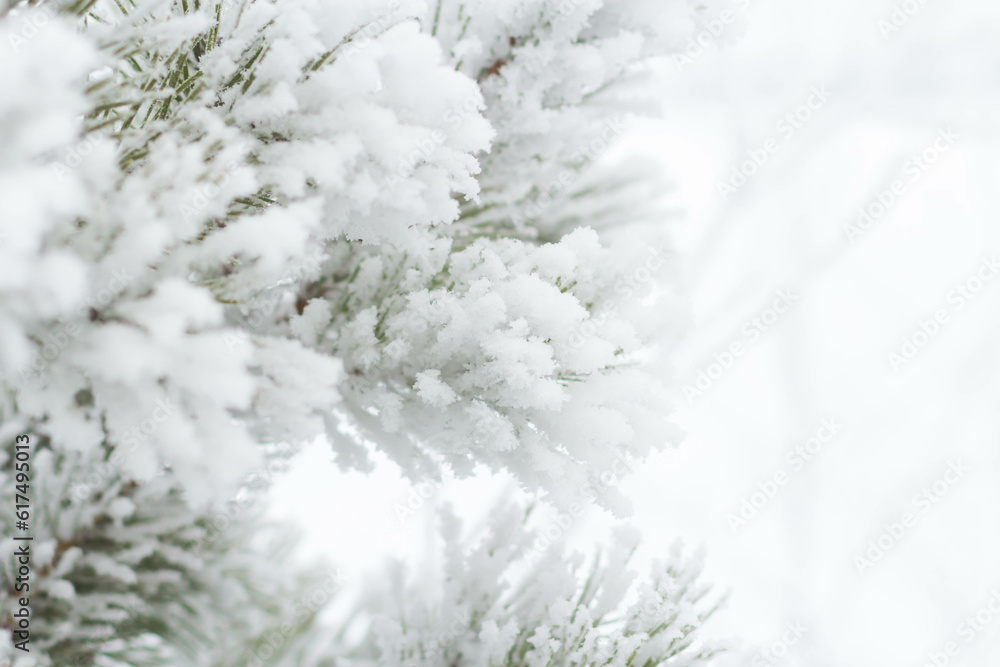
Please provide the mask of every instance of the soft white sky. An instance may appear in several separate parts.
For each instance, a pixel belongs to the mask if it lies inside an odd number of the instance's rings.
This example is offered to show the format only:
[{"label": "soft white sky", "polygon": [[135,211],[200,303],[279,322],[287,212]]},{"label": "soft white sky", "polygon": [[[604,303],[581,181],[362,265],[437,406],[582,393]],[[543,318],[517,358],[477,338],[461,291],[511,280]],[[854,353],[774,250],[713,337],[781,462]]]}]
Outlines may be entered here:
[{"label": "soft white sky", "polygon": [[[744,639],[748,650],[730,663],[749,666],[756,651],[780,639],[786,622],[801,622],[807,632],[777,664],[814,667],[920,667],[952,640],[961,652],[947,664],[974,667],[1000,664],[1000,614],[968,643],[956,627],[987,605],[992,590],[1000,591],[1000,345],[1000,274],[959,309],[948,292],[975,275],[985,257],[1000,253],[1000,228],[997,224],[1000,140],[1000,2],[929,0],[898,32],[883,40],[876,21],[889,16],[893,2],[755,0],[723,50],[711,49],[682,71],[670,65],[662,73],[667,116],[622,148],[653,152],[673,169],[686,216],[678,229],[678,243],[688,254],[688,278],[695,305],[695,329],[677,354],[678,377],[687,384],[734,340],[746,343],[746,351],[693,403],[678,392],[676,418],[688,434],[683,448],[654,457],[625,488],[636,504],[635,524],[645,533],[645,559],[664,551],[676,536],[708,548],[709,577],[733,595],[712,632]],[[416,519],[399,528],[392,508],[410,491],[388,466],[371,476],[336,474],[321,446],[309,450],[275,491],[275,512],[303,522],[310,554],[325,553],[355,575],[377,569],[386,552],[409,553],[424,541],[425,524]],[[961,138],[851,244],[843,229],[896,178],[903,178],[906,160],[931,145],[939,129],[949,127]],[[780,147],[745,185],[723,203],[715,185],[735,165],[773,136]],[[504,480],[475,480],[450,486],[422,508],[447,497],[458,498],[470,516],[483,512],[505,488]],[[788,472],[788,483],[736,534],[725,517],[778,470]],[[886,356],[941,308],[949,319],[911,361],[894,372]],[[916,521],[873,567],[859,574],[852,560],[907,510]],[[785,462],[786,451],[806,441],[832,415],[844,429],[798,472]],[[792,137],[783,137],[775,123],[808,99],[811,86],[824,84],[833,96]],[[744,324],[765,311],[779,288],[789,289],[799,300],[754,342],[741,332]],[[925,512],[911,498],[944,475],[955,458],[971,468]],[[597,512],[576,526],[581,545],[601,539],[608,520]]]}]

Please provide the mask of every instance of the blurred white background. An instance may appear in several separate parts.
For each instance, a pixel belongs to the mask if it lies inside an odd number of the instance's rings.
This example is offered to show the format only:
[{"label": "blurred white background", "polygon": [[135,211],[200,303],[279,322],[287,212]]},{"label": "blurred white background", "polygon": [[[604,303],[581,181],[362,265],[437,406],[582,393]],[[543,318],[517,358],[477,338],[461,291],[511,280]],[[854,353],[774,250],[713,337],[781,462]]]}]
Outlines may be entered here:
[{"label": "blurred white background", "polygon": [[[993,275],[989,260],[1000,260],[1000,42],[1000,3],[988,0],[868,1],[756,0],[736,3],[736,19],[695,58],[663,68],[665,119],[630,136],[619,152],[642,151],[661,158],[676,177],[675,200],[686,212],[676,231],[694,304],[695,327],[677,355],[677,421],[687,433],[682,447],[652,458],[625,482],[649,559],[665,552],[675,537],[707,548],[707,577],[732,595],[709,632],[744,641],[727,664],[826,667],[1000,665],[1000,616],[987,607],[1000,608],[1000,273]],[[381,567],[379,557],[424,545],[430,509],[447,498],[458,499],[461,513],[478,518],[507,489],[505,480],[479,479],[452,484],[420,506],[419,517],[399,522],[395,509],[413,490],[386,464],[373,476],[339,474],[322,444],[307,450],[274,492],[274,511],[304,525],[311,555],[324,554],[358,577]],[[596,510],[574,526],[574,540],[584,546],[603,540],[610,519]],[[763,164],[726,198],[718,185],[755,154]],[[840,427],[807,462],[795,454],[830,418]],[[784,314],[768,312],[782,289],[794,298]],[[874,212],[866,230],[856,224],[862,208]],[[744,350],[730,361],[724,354],[734,342]],[[926,152],[926,170],[910,160]]]}]

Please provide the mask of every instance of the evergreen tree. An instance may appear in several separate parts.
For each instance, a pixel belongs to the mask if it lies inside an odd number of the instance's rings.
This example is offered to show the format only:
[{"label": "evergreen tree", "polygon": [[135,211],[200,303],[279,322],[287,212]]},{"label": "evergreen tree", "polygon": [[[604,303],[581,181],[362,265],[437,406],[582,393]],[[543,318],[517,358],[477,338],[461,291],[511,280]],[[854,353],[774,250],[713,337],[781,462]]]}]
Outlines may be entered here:
[{"label": "evergreen tree", "polygon": [[[699,17],[716,10],[695,0],[369,0],[7,0],[0,11],[0,497],[0,656],[16,665],[154,665],[501,664],[696,665],[717,651],[693,634],[714,607],[677,553],[633,589],[623,571],[631,546],[583,562],[553,543],[538,560],[525,509],[499,508],[483,540],[467,542],[451,514],[441,516],[447,557],[439,575],[411,584],[402,573],[390,596],[373,588],[357,612],[371,623],[361,643],[316,622],[317,613],[342,584],[335,570],[296,571],[285,546],[295,542],[262,519],[256,501],[274,472],[304,443],[324,435],[342,467],[370,470],[372,448],[385,452],[413,481],[471,474],[476,464],[513,474],[524,489],[561,508],[582,497],[624,515],[628,502],[607,479],[610,470],[670,443],[664,390],[644,366],[658,345],[669,348],[685,312],[671,276],[671,252],[662,232],[661,175],[643,163],[609,166],[601,158],[637,114],[654,108],[648,64],[681,49]],[[16,647],[16,490],[15,440],[23,433],[31,438],[32,617],[30,654]]]}]

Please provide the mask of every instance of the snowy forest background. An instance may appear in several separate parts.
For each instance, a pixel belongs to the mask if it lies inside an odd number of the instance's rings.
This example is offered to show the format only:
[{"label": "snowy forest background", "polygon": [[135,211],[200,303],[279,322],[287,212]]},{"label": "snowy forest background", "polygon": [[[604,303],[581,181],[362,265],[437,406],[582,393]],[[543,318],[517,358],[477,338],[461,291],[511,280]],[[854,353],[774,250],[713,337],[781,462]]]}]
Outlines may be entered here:
[{"label": "snowy forest background", "polygon": [[[741,328],[770,305],[778,288],[791,289],[800,300],[703,395],[690,403],[676,386],[676,420],[688,434],[683,447],[655,456],[627,479],[646,559],[665,551],[676,537],[707,546],[707,580],[731,589],[728,604],[709,625],[717,636],[739,637],[745,646],[727,665],[775,664],[802,667],[922,665],[953,640],[963,648],[948,664],[981,667],[1000,662],[1000,616],[967,644],[955,628],[984,608],[1000,585],[1000,474],[999,293],[992,282],[911,363],[894,372],[886,356],[947,301],[949,292],[975,274],[983,258],[1000,251],[996,214],[1000,145],[1000,6],[987,0],[954,3],[929,1],[899,30],[883,35],[879,25],[899,2],[758,0],[692,63],[663,70],[664,120],[632,131],[608,159],[640,153],[664,161],[677,185],[671,198],[679,213],[671,228],[686,256],[696,326],[681,348],[677,380],[688,384],[734,341],[746,341]],[[331,486],[323,447],[311,448],[275,492],[275,513],[304,523],[311,552],[334,555],[353,573],[371,572],[380,553],[419,553],[427,527],[420,519],[399,524],[395,510],[414,490],[386,468],[373,478],[346,476]],[[785,452],[810,438],[826,417],[837,416],[845,429],[737,534],[725,519],[762,482],[787,466]],[[908,159],[931,145],[939,129],[951,126],[962,139],[854,244],[843,229],[902,172]],[[934,505],[880,562],[860,575],[854,562],[924,487],[941,478],[956,457],[973,470]],[[432,498],[459,500],[464,514],[479,516],[509,487],[480,480],[453,484]],[[780,152],[724,202],[718,182],[769,138],[781,139]],[[787,141],[776,123],[808,100],[810,87],[826,84],[832,98]],[[597,511],[575,525],[570,538],[582,547],[607,538],[607,519]],[[781,643],[789,622],[807,627],[801,639],[769,664],[764,651]],[[351,507],[355,516],[330,523],[328,506]],[[430,501],[417,514],[426,519]],[[373,536],[373,522],[386,527]]]}]

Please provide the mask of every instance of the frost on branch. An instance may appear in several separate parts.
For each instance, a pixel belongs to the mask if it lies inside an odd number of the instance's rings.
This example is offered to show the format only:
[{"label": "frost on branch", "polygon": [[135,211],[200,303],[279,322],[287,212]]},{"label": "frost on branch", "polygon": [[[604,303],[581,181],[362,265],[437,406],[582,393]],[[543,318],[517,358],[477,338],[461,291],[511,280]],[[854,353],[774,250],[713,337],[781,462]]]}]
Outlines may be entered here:
[{"label": "frost on branch", "polygon": [[677,546],[665,562],[654,562],[649,579],[635,580],[635,573],[627,569],[636,545],[631,531],[619,529],[615,545],[607,554],[587,559],[578,554],[565,555],[562,544],[547,546],[543,536],[525,527],[525,511],[511,507],[495,514],[485,535],[475,542],[463,537],[457,520],[447,511],[442,515],[443,555],[440,566],[428,566],[411,579],[399,568],[376,603],[379,610],[355,664],[383,667],[553,667],[577,665],[641,667],[706,665],[723,647],[702,641],[697,631],[718,606],[706,599],[706,588],[697,581],[701,569],[696,561],[684,560]]},{"label": "frost on branch", "polygon": [[[426,20],[458,69],[478,81],[484,93],[485,116],[498,133],[490,153],[481,158],[483,173],[479,179],[482,194],[478,200],[465,204],[457,233],[476,235],[484,228],[527,238],[557,234],[545,220],[552,193],[566,192],[625,133],[636,114],[656,114],[660,105],[647,68],[649,60],[682,50],[699,17],[713,17],[722,3],[717,0],[635,0],[627,2],[594,0],[521,0],[496,3],[489,0],[442,0],[431,3]],[[452,112],[463,116],[470,112],[470,105]],[[632,222],[625,215],[617,223]]]},{"label": "frost on branch", "polygon": [[[0,661],[13,658],[15,667],[76,667],[140,665],[190,665],[201,667],[247,664],[244,654],[283,628],[282,645],[308,630],[320,606],[310,602],[314,593],[322,589],[326,601],[342,584],[338,576],[294,565],[287,548],[295,543],[287,532],[263,521],[252,497],[260,489],[249,489],[225,506],[197,512],[188,506],[176,481],[163,474],[140,485],[122,478],[115,467],[112,450],[104,448],[99,455],[55,452],[43,441],[32,448],[31,568],[28,589],[15,593],[16,547],[25,544],[8,538],[25,533],[16,529],[11,513],[0,513],[0,611]],[[28,654],[12,648],[10,613],[20,595],[31,599],[31,637]],[[14,506],[13,443],[5,432],[0,451],[0,500],[6,508]]]},{"label": "frost on branch", "polygon": [[[486,147],[492,132],[481,116],[455,129],[443,120],[444,109],[477,92],[475,83],[445,66],[437,42],[421,33],[411,11],[396,3],[242,2],[195,3],[148,0],[133,5],[100,0],[82,5],[48,3],[45,30],[0,52],[4,84],[25,94],[0,99],[0,120],[6,129],[0,165],[0,232],[0,366],[10,408],[57,450],[88,452],[105,445],[129,450],[122,470],[140,482],[167,465],[195,504],[226,496],[260,459],[257,443],[315,438],[338,401],[342,362],[298,344],[286,330],[299,283],[315,278],[329,246],[376,244],[422,251],[428,227],[452,220],[459,211],[453,195],[475,197],[478,165],[472,153]],[[0,17],[0,28],[14,36],[34,9],[20,5]],[[434,156],[411,160],[415,141],[434,144]]]},{"label": "frost on branch", "polygon": [[[459,252],[437,252],[428,259],[397,259],[369,253],[355,258],[351,281],[313,292],[301,317],[292,319],[292,329],[343,360],[348,374],[345,403],[352,411],[352,426],[391,455],[410,476],[433,475],[439,459],[460,473],[470,473],[476,463],[513,471],[526,486],[553,491],[557,500],[567,502],[589,491],[610,504],[615,490],[600,481],[619,455],[642,457],[666,440],[667,410],[656,382],[628,361],[644,344],[633,325],[618,318],[612,305],[624,285],[611,253],[592,230],[581,229],[564,236],[559,243],[538,246],[515,239],[479,240]],[[599,322],[592,321],[591,310],[607,313]]]},{"label": "frost on branch", "polygon": [[[628,508],[603,477],[620,459],[640,458],[672,439],[661,389],[645,368],[658,341],[667,359],[681,322],[670,251],[661,236],[663,183],[642,163],[607,163],[605,153],[636,113],[650,110],[644,63],[681,46],[705,2],[566,0],[372,0],[47,0],[3,3],[0,16],[0,317],[0,433],[5,448],[15,433],[32,434],[40,477],[38,525],[40,582],[39,646],[54,665],[101,656],[105,664],[226,662],[214,652],[176,656],[182,643],[239,651],[287,615],[260,560],[241,561],[251,527],[199,555],[195,546],[210,507],[230,497],[279,444],[295,447],[325,433],[344,467],[368,465],[368,444],[386,451],[410,477],[437,476],[445,465],[464,475],[480,464],[513,472],[521,484],[559,502],[592,497],[619,512]],[[608,646],[616,656],[694,655],[685,645],[692,622],[685,576],[676,570],[656,580],[651,600],[669,606],[669,633],[632,614],[574,637],[606,612],[610,573],[570,608],[575,573],[549,559],[529,566],[549,587],[497,596],[490,624],[478,617],[467,655],[488,662],[506,655],[531,666]],[[517,554],[496,543],[501,559],[473,550],[475,558],[500,573]],[[115,628],[133,602],[142,612],[141,633]],[[83,497],[65,495],[96,467],[103,471]],[[526,539],[507,518],[496,529],[516,546]],[[442,604],[486,604],[449,590]],[[197,642],[190,628],[208,628]]]},{"label": "frost on branch", "polygon": [[[604,172],[599,160],[644,96],[642,64],[675,48],[698,10],[683,0],[668,3],[525,0],[499,2],[194,1],[47,3],[50,27],[0,54],[5,82],[26,94],[0,99],[5,145],[0,167],[0,220],[6,240],[0,247],[0,361],[12,409],[59,451],[86,451],[106,445],[130,450],[123,470],[137,482],[169,467],[195,504],[226,496],[260,459],[259,443],[303,442],[326,432],[344,465],[365,466],[363,439],[385,449],[411,476],[437,475],[443,464],[465,473],[477,461],[514,471],[525,486],[562,497],[587,495],[619,510],[623,503],[595,482],[614,458],[643,456],[668,441],[659,389],[637,366],[657,330],[646,322],[676,315],[669,280],[649,269],[671,265],[661,238],[640,223],[663,222],[658,202],[635,171]],[[634,280],[640,270],[665,298],[639,312]],[[0,27],[13,33],[33,8],[20,4],[0,17]]]},{"label": "frost on branch", "polygon": [[[488,152],[480,154],[479,196],[464,199],[456,221],[429,229],[422,252],[333,244],[321,277],[300,291],[301,314],[290,322],[295,336],[344,360],[347,377],[342,389],[345,399],[328,431],[344,462],[364,466],[362,454],[340,434],[356,433],[387,452],[411,477],[434,476],[443,462],[464,474],[477,462],[513,471],[527,488],[546,490],[558,502],[584,496],[624,513],[628,503],[599,479],[617,457],[643,457],[674,437],[665,421],[670,411],[658,385],[638,367],[650,341],[659,340],[668,351],[685,321],[671,282],[669,245],[663,236],[665,180],[649,163],[606,166],[601,159],[649,94],[643,63],[678,46],[695,10],[685,3],[515,2],[441,2],[430,4],[420,18],[457,68],[479,83],[481,91],[447,107],[443,119],[461,129],[485,114],[496,133]],[[417,158],[430,161],[439,154],[432,144],[415,143]],[[631,278],[638,273],[646,284],[637,290]]]}]

